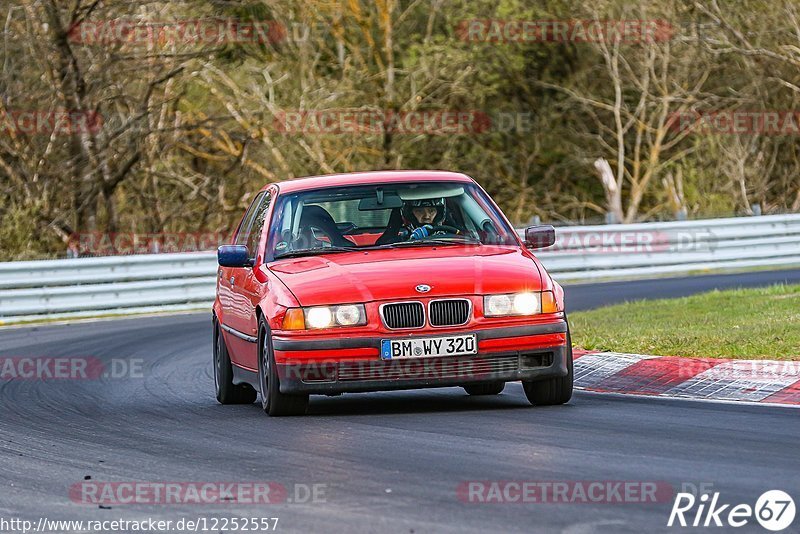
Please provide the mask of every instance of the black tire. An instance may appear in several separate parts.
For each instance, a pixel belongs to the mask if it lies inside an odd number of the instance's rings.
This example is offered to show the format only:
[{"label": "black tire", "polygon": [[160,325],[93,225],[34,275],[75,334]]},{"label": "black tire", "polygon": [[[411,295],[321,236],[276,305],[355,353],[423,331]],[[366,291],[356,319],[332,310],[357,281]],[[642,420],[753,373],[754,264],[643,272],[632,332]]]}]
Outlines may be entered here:
[{"label": "black tire", "polygon": [[262,409],[270,416],[284,416],[305,415],[309,402],[309,395],[288,395],[280,392],[280,383],[273,352],[270,330],[262,318],[259,322],[259,379],[261,394]]},{"label": "black tire", "polygon": [[570,400],[573,392],[573,382],[574,378],[573,367],[573,357],[571,339],[568,326],[567,331],[567,364],[568,372],[567,376],[535,381],[522,381],[524,391],[527,398],[531,404],[543,406],[564,404]]},{"label": "black tire", "polygon": [[257,399],[257,393],[254,388],[247,384],[234,385],[233,380],[233,370],[226,344],[220,328],[217,321],[214,319],[214,333],[213,362],[216,397],[219,403],[224,405],[235,404],[251,404]]},{"label": "black tire", "polygon": [[495,395],[499,394],[505,389],[505,382],[487,382],[483,383],[473,384],[462,386],[466,393],[472,396]]}]

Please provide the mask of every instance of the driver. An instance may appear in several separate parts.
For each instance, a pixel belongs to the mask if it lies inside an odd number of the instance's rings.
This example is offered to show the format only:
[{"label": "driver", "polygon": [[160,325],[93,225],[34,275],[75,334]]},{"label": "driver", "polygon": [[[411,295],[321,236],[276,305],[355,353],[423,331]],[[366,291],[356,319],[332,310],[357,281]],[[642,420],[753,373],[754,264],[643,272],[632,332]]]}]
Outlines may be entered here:
[{"label": "driver", "polygon": [[403,232],[399,235],[407,235],[409,240],[425,238],[432,233],[433,227],[443,225],[446,215],[446,203],[444,198],[436,198],[408,201],[404,201],[401,211],[401,215],[403,220]]},{"label": "driver", "polygon": [[[446,202],[444,198],[429,198],[431,199],[408,200],[403,202],[400,212],[400,219],[399,224],[391,225],[377,241],[376,244],[396,243],[400,241],[421,239],[433,235],[444,234],[448,231],[438,227],[443,227],[447,215]],[[460,233],[457,229],[451,228],[452,233]]]}]

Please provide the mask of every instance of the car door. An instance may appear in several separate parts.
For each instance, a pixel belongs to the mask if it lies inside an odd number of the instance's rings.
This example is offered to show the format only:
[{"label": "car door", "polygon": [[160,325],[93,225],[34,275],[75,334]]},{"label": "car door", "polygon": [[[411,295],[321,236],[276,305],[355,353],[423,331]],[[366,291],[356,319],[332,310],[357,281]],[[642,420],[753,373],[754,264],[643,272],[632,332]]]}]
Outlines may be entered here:
[{"label": "car door", "polygon": [[[245,316],[247,306],[242,300],[241,296],[235,291],[236,284],[242,280],[248,268],[218,267],[218,295],[221,306],[219,319],[222,325],[228,330],[224,335],[232,361],[239,363],[238,355],[248,351],[240,345],[247,342],[241,338],[241,329],[246,325]],[[257,210],[266,193],[258,194],[249,207],[241,221],[233,237],[232,244],[246,244],[250,229]]]},{"label": "car door", "polygon": [[272,196],[271,192],[267,191],[263,195],[254,211],[246,236],[242,236],[243,242],[248,248],[254,267],[240,268],[233,276],[232,290],[237,304],[235,321],[236,325],[229,325],[250,338],[250,341],[243,339],[236,343],[237,347],[234,361],[241,366],[253,370],[257,370],[257,344],[251,341],[258,336],[258,323],[256,315],[256,308],[263,294],[265,280],[262,276],[260,281],[258,273],[263,262],[264,255],[261,245],[264,228],[269,216]]},{"label": "car door", "polygon": [[[230,326],[235,320],[236,303],[234,302],[233,285],[238,269],[227,267],[218,266],[218,273],[217,294],[220,303],[219,316],[218,318],[223,325]],[[233,244],[244,244],[245,237],[252,222],[256,209],[263,197],[260,193],[250,205],[241,220],[236,230],[230,243]]]}]

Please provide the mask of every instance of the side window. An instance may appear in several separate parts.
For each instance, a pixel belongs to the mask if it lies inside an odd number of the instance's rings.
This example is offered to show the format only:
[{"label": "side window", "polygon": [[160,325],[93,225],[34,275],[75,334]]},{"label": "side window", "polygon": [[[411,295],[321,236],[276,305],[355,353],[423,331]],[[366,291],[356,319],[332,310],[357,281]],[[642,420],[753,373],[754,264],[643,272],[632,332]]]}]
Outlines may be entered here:
[{"label": "side window", "polygon": [[266,216],[270,205],[271,199],[270,195],[267,193],[256,210],[248,237],[247,244],[251,257],[255,257],[264,225]]},{"label": "side window", "polygon": [[265,193],[258,194],[248,209],[237,231],[234,244],[240,245],[247,244],[249,235],[248,233],[258,206],[263,198]]}]

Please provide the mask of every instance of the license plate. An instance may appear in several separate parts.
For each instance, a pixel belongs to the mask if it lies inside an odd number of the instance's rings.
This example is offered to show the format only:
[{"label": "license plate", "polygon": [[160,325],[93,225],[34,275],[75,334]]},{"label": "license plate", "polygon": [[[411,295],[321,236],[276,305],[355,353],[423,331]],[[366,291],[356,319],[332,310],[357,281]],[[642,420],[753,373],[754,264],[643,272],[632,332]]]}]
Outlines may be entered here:
[{"label": "license plate", "polygon": [[466,355],[477,354],[477,342],[475,334],[441,337],[382,340],[381,347],[381,358],[385,360]]}]

